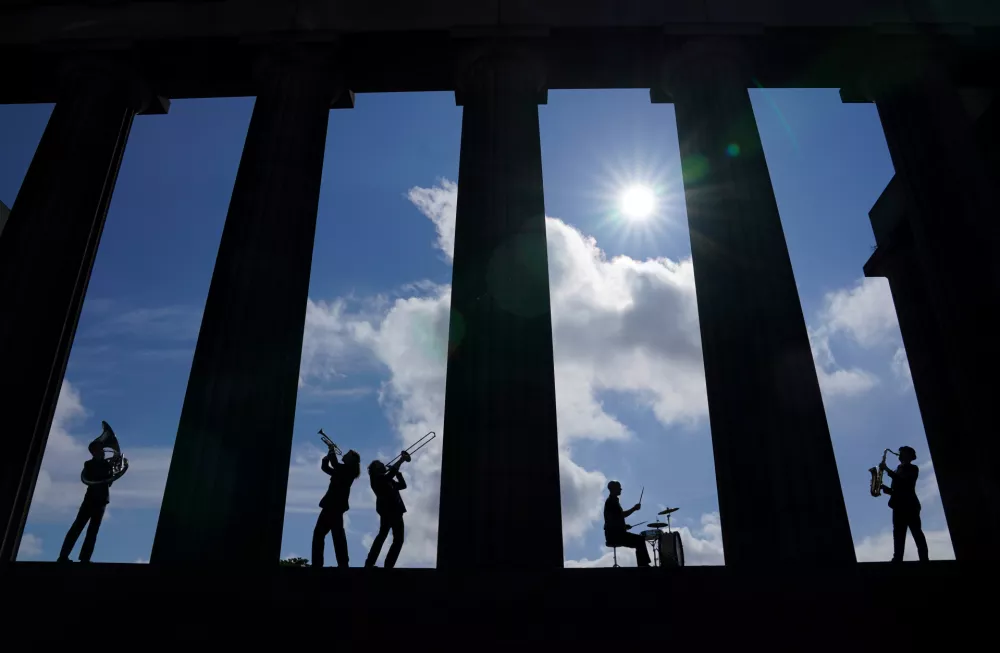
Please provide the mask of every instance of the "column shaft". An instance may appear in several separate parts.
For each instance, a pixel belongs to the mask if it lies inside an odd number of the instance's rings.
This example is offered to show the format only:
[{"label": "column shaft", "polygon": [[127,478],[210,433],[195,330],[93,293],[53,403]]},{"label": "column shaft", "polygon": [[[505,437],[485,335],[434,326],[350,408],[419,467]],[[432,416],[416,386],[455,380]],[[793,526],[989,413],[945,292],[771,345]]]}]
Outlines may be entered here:
[{"label": "column shaft", "polygon": [[[993,461],[1000,452],[1000,441],[991,435],[996,431],[995,401],[1000,389],[1000,341],[996,336],[1000,320],[1000,259],[997,255],[1000,227],[996,221],[998,193],[994,169],[987,163],[977,142],[976,128],[957,91],[941,69],[930,68],[917,80],[885,90],[875,97],[896,173],[893,182],[907,198],[906,226],[912,239],[912,262],[920,277],[924,307],[912,308],[904,303],[922,299],[909,297],[896,304],[905,338],[904,315],[933,315],[938,341],[923,345],[933,349],[924,356],[907,346],[911,361],[919,361],[935,352],[934,387],[941,390],[934,403],[951,405],[950,424],[947,429],[925,429],[957,559],[989,560],[1000,543],[1000,479],[993,468]],[[914,383],[920,399],[924,383],[914,368]]]},{"label": "column shaft", "polygon": [[438,553],[439,568],[551,569],[563,566],[561,514],[551,319],[538,110],[540,80],[536,72],[512,57],[491,55],[476,62],[460,90],[464,103],[447,375]]},{"label": "column shaft", "polygon": [[691,47],[685,54],[690,60],[673,62],[679,70],[668,77],[668,90],[674,97],[685,187],[726,563],[732,566],[757,566],[770,563],[843,563],[855,560],[845,506],[809,341],[770,179],[747,88],[750,78],[739,66],[740,54],[723,45]]},{"label": "column shaft", "polygon": [[230,203],[191,370],[151,557],[153,563],[239,563],[263,566],[276,564],[279,558],[305,314],[331,96],[330,83],[321,66],[293,57],[269,61],[260,74],[260,85]]},{"label": "column shaft", "polygon": [[100,65],[76,69],[68,75],[64,96],[55,106],[10,213],[0,241],[0,308],[0,394],[9,410],[4,410],[5,452],[0,458],[0,516],[4,528],[0,564],[13,560],[28,511],[83,302],[125,146],[135,113],[132,90],[113,70]]}]

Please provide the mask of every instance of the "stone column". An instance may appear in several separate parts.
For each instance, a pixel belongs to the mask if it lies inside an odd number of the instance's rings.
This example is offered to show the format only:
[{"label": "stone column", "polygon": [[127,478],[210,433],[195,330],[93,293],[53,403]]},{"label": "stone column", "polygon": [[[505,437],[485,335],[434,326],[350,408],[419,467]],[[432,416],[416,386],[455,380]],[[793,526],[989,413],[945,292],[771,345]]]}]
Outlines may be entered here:
[{"label": "stone column", "polygon": [[726,562],[727,566],[752,567],[778,563],[839,564],[856,560],[817,376],[780,219],[748,92],[752,77],[744,67],[745,57],[734,44],[723,42],[693,42],[668,63],[663,87],[652,96],[674,101],[682,161]]},{"label": "stone column", "polygon": [[306,304],[329,112],[342,87],[322,60],[300,51],[284,51],[268,57],[258,68],[258,92],[232,196],[197,343],[151,556],[152,564],[189,563],[276,565],[279,559]]},{"label": "stone column", "polygon": [[3,230],[9,215],[9,208],[0,200],[0,236],[2,236]]},{"label": "stone column", "polygon": [[142,91],[134,74],[109,57],[76,58],[64,71],[63,92],[55,106],[10,213],[0,244],[0,394],[4,399],[4,453],[0,458],[0,518],[4,527],[0,564],[14,559],[28,511],[80,313],[131,125],[137,111],[166,108]]},{"label": "stone column", "polygon": [[464,107],[462,131],[445,410],[438,554],[438,568],[553,569],[563,565],[558,449],[544,199],[537,105],[545,99],[542,74],[529,57],[510,50],[489,49],[462,71],[455,99]]},{"label": "stone column", "polygon": [[[979,144],[983,131],[943,65],[921,63],[919,70],[886,66],[887,73],[876,82],[868,80],[863,95],[876,102],[895,170],[894,184],[898,185],[906,207],[905,225],[911,247],[910,259],[923,287],[920,292],[897,297],[897,284],[892,287],[905,338],[908,330],[903,317],[913,314],[920,321],[933,314],[936,341],[923,341],[927,352],[916,352],[906,342],[911,361],[935,361],[934,370],[912,368],[923,412],[930,386],[936,388],[934,404],[951,406],[947,427],[925,429],[956,556],[960,560],[991,561],[1000,542],[1000,478],[994,468],[1000,442],[993,434],[997,431],[996,398],[1000,392],[1000,340],[996,335],[1000,325],[1000,221],[996,220],[1000,194],[995,166],[990,165]],[[926,373],[935,377],[931,383],[920,377]],[[906,304],[912,301],[926,303],[918,308]]]},{"label": "stone column", "polygon": [[[957,422],[956,416],[963,413],[962,400],[956,393],[949,370],[952,364],[947,339],[943,336],[922,266],[915,252],[913,234],[908,220],[912,210],[902,188],[894,177],[869,214],[878,247],[864,267],[865,277],[885,277],[889,282],[901,334],[930,452],[918,451],[918,465],[932,457],[942,501],[956,553],[967,551],[963,545],[976,540],[966,540],[967,533],[963,526],[970,523],[964,512],[963,489],[967,484],[965,466],[968,458],[962,449],[969,444],[966,438],[952,436]],[[915,445],[909,434],[894,435],[884,445],[896,449],[904,444]]]}]

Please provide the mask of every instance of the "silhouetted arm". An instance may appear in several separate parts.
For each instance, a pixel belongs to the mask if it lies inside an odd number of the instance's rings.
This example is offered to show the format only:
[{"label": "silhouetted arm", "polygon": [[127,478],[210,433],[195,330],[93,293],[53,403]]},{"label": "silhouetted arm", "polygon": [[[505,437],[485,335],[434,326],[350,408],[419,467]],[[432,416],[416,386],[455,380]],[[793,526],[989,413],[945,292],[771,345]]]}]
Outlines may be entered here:
[{"label": "silhouetted arm", "polygon": [[407,488],[406,483],[401,473],[397,472],[395,475],[395,479],[391,480],[391,482],[396,490],[403,490]]},{"label": "silhouetted arm", "polygon": [[889,478],[894,480],[896,477],[896,473],[892,470],[887,467],[883,470],[889,477]]},{"label": "silhouetted arm", "polygon": [[332,476],[335,468],[342,466],[342,464],[337,460],[336,455],[331,453],[322,459],[321,468],[324,473]]}]

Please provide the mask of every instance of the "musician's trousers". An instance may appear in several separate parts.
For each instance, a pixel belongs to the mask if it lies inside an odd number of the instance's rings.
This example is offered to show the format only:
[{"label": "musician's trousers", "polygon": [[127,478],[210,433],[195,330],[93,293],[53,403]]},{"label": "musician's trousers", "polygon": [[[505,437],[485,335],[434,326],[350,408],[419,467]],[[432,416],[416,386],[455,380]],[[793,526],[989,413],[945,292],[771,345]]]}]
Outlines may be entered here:
[{"label": "musician's trousers", "polygon": [[650,559],[646,544],[645,538],[641,535],[625,532],[608,538],[607,542],[608,546],[617,547],[631,548],[635,550],[637,561],[637,566],[641,567],[650,566]]},{"label": "musician's trousers", "polygon": [[83,528],[87,525],[87,532],[82,545],[79,558],[80,562],[89,562],[95,546],[97,536],[105,510],[107,504],[85,500],[81,505],[77,516],[66,535],[59,557],[60,560],[68,560],[70,555]]},{"label": "musician's trousers", "polygon": [[393,540],[385,559],[384,568],[393,568],[396,562],[404,541],[404,526],[402,514],[380,515],[380,529],[373,542],[372,547],[366,560],[365,567],[374,567],[388,533],[392,530]]},{"label": "musician's trousers", "polygon": [[323,508],[319,516],[313,533],[312,548],[312,567],[324,567],[324,551],[326,534],[332,531],[333,544],[338,567],[349,567],[349,561],[348,549],[343,519],[343,511],[327,508]]},{"label": "musician's trousers", "polygon": [[897,509],[893,509],[893,534],[894,552],[892,562],[902,562],[904,552],[906,532],[909,528],[916,545],[919,560],[928,561],[928,546],[921,527],[920,509]]}]

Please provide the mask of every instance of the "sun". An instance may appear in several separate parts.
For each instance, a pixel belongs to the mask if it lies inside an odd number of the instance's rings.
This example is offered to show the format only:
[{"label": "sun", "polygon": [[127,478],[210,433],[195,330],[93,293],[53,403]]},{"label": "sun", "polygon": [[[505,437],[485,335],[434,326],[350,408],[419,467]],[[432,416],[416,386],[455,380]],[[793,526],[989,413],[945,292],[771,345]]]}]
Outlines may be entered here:
[{"label": "sun", "polygon": [[639,185],[633,185],[626,188],[622,193],[620,199],[620,205],[622,214],[629,219],[638,220],[642,220],[649,217],[654,213],[656,206],[656,196],[653,190],[647,186]]}]

